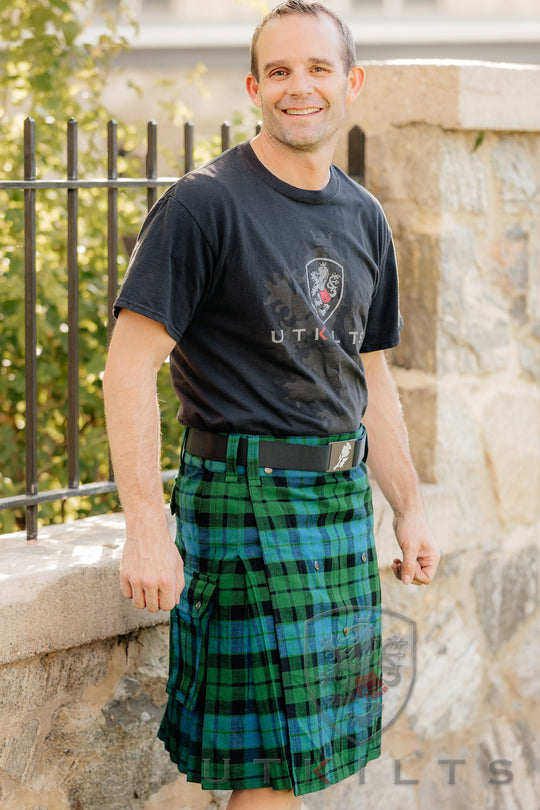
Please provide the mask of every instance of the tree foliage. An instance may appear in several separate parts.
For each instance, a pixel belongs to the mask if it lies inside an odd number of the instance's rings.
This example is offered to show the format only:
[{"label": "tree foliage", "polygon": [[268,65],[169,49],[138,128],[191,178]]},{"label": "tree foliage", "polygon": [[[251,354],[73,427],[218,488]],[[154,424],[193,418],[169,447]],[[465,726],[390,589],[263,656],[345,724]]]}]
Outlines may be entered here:
[{"label": "tree foliage", "polygon": [[[69,118],[79,121],[79,178],[107,176],[106,132],[111,113],[101,102],[114,60],[128,44],[118,33],[120,22],[137,26],[122,3],[112,16],[103,0],[0,0],[0,179],[22,179],[24,171],[23,134],[25,116],[31,115],[36,124],[36,172],[38,179],[66,178],[66,126]],[[49,490],[67,487],[66,397],[68,328],[67,323],[67,191],[49,189],[36,192],[37,235],[38,415],[38,448],[39,490]],[[109,467],[101,388],[107,341],[107,190],[94,189],[79,190],[78,258],[79,270],[79,393],[80,483],[107,480]],[[24,191],[0,190],[0,204],[3,215],[0,264],[0,496],[25,493],[24,266]],[[177,405],[165,366],[158,377],[163,434],[162,467],[176,467],[180,432],[175,418]],[[88,498],[79,497],[40,506],[40,525],[117,509],[115,494]],[[122,237],[135,235],[146,211],[146,191],[119,191],[119,244],[118,273],[120,280],[129,260]],[[134,177],[144,174],[140,147],[144,129],[118,123],[119,175]],[[181,100],[183,86],[165,81],[157,91],[165,117],[180,126],[191,114]],[[234,114],[235,143],[253,133],[257,113],[254,109],[250,115]],[[24,511],[0,510],[0,534],[24,527]],[[195,144],[195,165],[199,165],[221,151],[218,137]],[[204,95],[204,65],[198,64],[185,78]],[[101,24],[102,34],[96,39],[92,31],[93,18],[91,8]],[[165,154],[170,165],[178,165],[182,154]],[[263,9],[265,0],[239,0]],[[138,88],[128,80],[125,88],[137,92]]]},{"label": "tree foliage", "polygon": [[[118,20],[102,12],[108,29],[94,42],[87,33],[92,20],[86,2],[61,0],[2,0],[0,7],[0,123],[1,129],[0,178],[19,179],[23,176],[23,120],[29,113],[36,120],[36,166],[38,178],[66,177],[66,120],[73,117],[80,123],[79,172],[81,177],[106,177],[106,125],[111,116],[100,101],[112,60],[127,44],[116,32]],[[66,486],[67,277],[66,190],[37,191],[37,282],[39,439],[38,446],[39,489],[48,490]],[[80,410],[79,419],[81,483],[108,478],[108,456],[101,395],[101,381],[107,345],[107,191],[86,188],[79,193],[79,244]],[[25,492],[24,281],[23,191],[0,191],[0,205],[4,216],[0,248],[0,490],[3,496]],[[116,496],[102,496],[90,502],[82,497],[40,507],[40,522],[57,521],[115,508]],[[174,428],[175,406],[165,371],[161,375],[163,421],[171,435],[164,437],[164,466],[175,466],[179,430]],[[136,234],[145,210],[145,192],[120,192],[119,234]],[[141,176],[141,166],[133,151],[140,137],[133,127],[119,125],[119,174]],[[0,512],[0,531],[7,532],[24,526],[24,513]],[[129,258],[120,242],[119,271],[120,278]]]}]

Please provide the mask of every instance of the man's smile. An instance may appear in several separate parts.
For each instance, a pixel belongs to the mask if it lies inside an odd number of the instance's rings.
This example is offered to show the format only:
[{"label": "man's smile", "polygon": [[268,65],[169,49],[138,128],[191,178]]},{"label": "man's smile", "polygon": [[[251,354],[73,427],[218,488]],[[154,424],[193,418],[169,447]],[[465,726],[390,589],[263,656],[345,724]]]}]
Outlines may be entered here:
[{"label": "man's smile", "polygon": [[282,111],[288,115],[309,115],[320,112],[323,109],[320,107],[312,107],[308,108],[287,108]]}]

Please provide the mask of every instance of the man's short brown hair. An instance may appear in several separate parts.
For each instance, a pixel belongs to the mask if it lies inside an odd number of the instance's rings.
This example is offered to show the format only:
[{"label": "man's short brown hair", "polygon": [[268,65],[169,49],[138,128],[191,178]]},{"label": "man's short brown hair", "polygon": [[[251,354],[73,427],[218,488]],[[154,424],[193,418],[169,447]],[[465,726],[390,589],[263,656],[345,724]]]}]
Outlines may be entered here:
[{"label": "man's short brown hair", "polygon": [[251,73],[259,82],[259,75],[256,51],[256,46],[260,35],[266,24],[272,20],[291,14],[304,14],[318,17],[323,13],[333,20],[342,38],[344,67],[347,75],[356,63],[356,56],[354,40],[350,29],[338,15],[324,4],[315,0],[285,0],[266,15],[254,31],[251,42]]}]

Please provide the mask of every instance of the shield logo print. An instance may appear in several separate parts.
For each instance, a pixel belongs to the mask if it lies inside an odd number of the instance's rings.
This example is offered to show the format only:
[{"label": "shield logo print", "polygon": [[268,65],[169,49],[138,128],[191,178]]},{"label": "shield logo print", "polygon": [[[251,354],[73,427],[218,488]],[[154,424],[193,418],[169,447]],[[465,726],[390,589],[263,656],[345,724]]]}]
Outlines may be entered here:
[{"label": "shield logo print", "polygon": [[332,259],[324,258],[314,258],[306,264],[306,272],[309,295],[312,306],[323,325],[335,313],[342,299],[344,283],[344,271],[342,266]]},{"label": "shield logo print", "polygon": [[[413,689],[416,672],[416,623],[392,610],[367,608],[335,609],[319,614],[304,623],[304,669],[308,694],[326,725],[356,744],[362,744],[379,734],[394,723],[405,708]],[[382,708],[382,728],[380,720]]]}]

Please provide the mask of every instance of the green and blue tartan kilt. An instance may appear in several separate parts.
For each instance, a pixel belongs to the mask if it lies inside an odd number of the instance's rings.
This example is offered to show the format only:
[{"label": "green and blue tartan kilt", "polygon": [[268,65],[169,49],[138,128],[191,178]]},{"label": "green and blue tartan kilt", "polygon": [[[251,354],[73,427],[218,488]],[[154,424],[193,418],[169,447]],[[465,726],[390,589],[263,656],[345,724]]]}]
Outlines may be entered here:
[{"label": "green and blue tartan kilt", "polygon": [[[258,467],[258,437],[248,437],[247,468],[235,464],[238,435],[229,436],[227,463],[207,460],[185,453],[172,495],[171,508],[177,516],[177,543],[184,562],[186,583],[178,606],[171,612],[168,703],[158,734],[179,770],[206,789],[292,788],[297,795],[320,790],[358,771],[379,754],[382,707],[380,585],[373,535],[371,492],[364,464],[343,472],[329,473],[265,470]],[[362,429],[357,433],[326,437],[290,437],[288,441],[317,444],[361,436]]]}]

